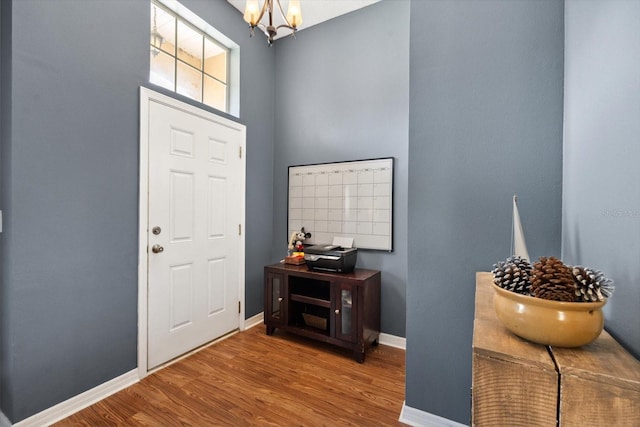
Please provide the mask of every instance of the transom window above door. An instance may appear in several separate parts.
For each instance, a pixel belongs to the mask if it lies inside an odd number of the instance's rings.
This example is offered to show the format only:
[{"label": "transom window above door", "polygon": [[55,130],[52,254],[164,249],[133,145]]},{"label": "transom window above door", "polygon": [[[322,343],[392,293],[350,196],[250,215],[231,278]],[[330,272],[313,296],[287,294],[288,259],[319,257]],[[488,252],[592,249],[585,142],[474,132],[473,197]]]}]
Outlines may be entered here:
[{"label": "transom window above door", "polygon": [[231,49],[187,19],[159,2],[154,1],[150,2],[150,69],[149,82],[225,112],[230,112],[230,103],[229,82]]}]

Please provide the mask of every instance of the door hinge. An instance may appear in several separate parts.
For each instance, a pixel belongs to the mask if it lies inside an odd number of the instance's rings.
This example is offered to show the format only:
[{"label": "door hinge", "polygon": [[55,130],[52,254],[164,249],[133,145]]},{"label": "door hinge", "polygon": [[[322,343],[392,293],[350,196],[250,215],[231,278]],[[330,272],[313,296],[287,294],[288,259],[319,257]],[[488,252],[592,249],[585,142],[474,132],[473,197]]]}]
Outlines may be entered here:
[{"label": "door hinge", "polygon": [[241,237],[242,233],[242,227],[240,223],[238,226],[238,235],[240,235]]},{"label": "door hinge", "polygon": [[238,312],[240,315],[241,311],[241,301],[238,301]]},{"label": "door hinge", "polygon": [[239,158],[242,158],[242,146],[240,146],[239,149]]}]

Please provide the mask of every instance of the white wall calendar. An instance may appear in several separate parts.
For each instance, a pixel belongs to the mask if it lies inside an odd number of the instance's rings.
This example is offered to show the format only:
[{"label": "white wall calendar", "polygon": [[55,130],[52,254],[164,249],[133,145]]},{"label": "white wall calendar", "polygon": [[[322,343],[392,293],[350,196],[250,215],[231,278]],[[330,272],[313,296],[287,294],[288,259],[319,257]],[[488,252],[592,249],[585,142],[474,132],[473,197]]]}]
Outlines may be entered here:
[{"label": "white wall calendar", "polygon": [[313,236],[304,243],[321,244],[331,244],[334,237],[346,237],[354,239],[354,248],[393,251],[393,158],[381,158],[379,159],[363,160],[295,166],[288,166],[288,240],[292,233],[299,231],[302,227]]}]

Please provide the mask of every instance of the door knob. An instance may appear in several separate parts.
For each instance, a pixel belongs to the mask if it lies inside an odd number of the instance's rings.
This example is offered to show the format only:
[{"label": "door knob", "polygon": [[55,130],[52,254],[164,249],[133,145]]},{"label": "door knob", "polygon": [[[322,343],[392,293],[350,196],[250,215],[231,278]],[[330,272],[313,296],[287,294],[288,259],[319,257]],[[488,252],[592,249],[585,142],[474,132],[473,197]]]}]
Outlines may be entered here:
[{"label": "door knob", "polygon": [[157,244],[152,246],[152,252],[155,253],[160,253],[164,251],[164,248],[160,245]]}]

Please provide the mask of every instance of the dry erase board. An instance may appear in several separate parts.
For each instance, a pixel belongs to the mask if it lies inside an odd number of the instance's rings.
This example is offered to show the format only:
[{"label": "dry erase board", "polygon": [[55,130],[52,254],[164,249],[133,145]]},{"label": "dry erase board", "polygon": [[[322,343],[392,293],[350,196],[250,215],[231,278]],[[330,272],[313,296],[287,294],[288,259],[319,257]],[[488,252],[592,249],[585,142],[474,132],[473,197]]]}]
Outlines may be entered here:
[{"label": "dry erase board", "polygon": [[352,237],[356,248],[383,250],[391,251],[393,247],[393,158],[376,159],[294,166],[288,168],[288,240],[293,233],[303,228],[313,236],[304,242],[318,244],[333,242],[334,237]]}]

